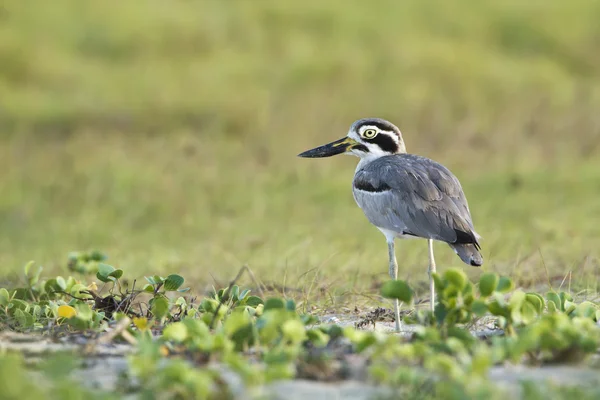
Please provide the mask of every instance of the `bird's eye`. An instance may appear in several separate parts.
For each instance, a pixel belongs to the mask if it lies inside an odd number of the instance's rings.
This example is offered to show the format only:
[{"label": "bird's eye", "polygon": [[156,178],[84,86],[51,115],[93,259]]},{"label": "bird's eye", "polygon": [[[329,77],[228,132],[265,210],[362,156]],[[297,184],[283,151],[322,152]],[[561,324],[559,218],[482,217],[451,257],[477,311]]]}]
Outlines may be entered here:
[{"label": "bird's eye", "polygon": [[367,129],[363,132],[362,136],[367,139],[370,139],[376,136],[377,135],[377,131],[374,129]]}]

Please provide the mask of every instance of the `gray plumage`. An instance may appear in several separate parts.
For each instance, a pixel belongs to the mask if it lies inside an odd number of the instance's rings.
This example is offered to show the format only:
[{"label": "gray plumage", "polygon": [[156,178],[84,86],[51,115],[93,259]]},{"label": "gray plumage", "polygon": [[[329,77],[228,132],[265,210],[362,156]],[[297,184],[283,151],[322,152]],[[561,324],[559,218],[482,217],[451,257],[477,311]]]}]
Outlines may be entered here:
[{"label": "gray plumage", "polygon": [[446,167],[425,157],[405,153],[385,156],[379,158],[367,164],[356,172],[353,183],[353,194],[357,203],[371,223],[379,228],[396,232],[401,236],[414,236],[446,242],[452,247],[462,260],[469,265],[480,266],[483,260],[479,250],[478,235],[474,229],[467,201],[459,181]]},{"label": "gray plumage", "polygon": [[[353,182],[353,194],[357,203],[371,223],[380,229],[386,237],[389,261],[389,274],[392,279],[397,279],[398,270],[394,244],[396,237],[417,237],[428,239],[430,306],[433,313],[435,305],[435,283],[432,277],[436,270],[433,248],[433,240],[446,242],[467,265],[482,266],[483,258],[479,250],[479,236],[474,229],[467,201],[459,181],[445,166],[427,158],[407,153],[400,129],[390,122],[379,118],[366,118],[355,121],[351,126],[346,137],[301,153],[300,157],[315,158],[328,157],[343,153],[355,155],[360,158]],[[400,332],[400,305],[398,300],[394,299],[396,330]]]}]

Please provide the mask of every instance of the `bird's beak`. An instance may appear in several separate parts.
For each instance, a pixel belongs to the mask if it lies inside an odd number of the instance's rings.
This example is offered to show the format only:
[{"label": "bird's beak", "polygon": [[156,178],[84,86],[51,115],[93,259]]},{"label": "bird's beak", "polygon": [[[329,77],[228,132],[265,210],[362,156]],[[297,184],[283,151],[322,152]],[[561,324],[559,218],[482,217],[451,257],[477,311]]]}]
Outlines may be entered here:
[{"label": "bird's beak", "polygon": [[344,153],[350,150],[359,143],[353,139],[349,137],[345,137],[335,141],[310,150],[308,150],[298,155],[299,157],[310,158],[317,158],[328,157]]}]

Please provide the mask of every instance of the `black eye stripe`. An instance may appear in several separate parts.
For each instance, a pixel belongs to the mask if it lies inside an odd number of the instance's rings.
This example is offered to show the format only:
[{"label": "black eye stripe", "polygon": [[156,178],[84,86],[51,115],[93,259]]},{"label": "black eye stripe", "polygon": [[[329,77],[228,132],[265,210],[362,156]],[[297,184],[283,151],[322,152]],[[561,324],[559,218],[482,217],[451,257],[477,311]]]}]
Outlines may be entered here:
[{"label": "black eye stripe", "polygon": [[379,134],[374,137],[370,139],[363,139],[369,143],[373,143],[377,145],[385,152],[392,153],[396,153],[398,149],[398,145],[394,139],[390,136],[386,134]]}]

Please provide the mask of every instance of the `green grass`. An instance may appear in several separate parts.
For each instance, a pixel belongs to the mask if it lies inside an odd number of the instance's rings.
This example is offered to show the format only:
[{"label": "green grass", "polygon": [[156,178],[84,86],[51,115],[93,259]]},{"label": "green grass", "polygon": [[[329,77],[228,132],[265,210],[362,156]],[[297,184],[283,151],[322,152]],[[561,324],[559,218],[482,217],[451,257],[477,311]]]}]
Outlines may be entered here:
[{"label": "green grass", "polygon": [[[299,160],[296,153],[343,136],[353,119],[375,115],[394,120],[403,131],[409,151],[434,158],[451,168],[462,180],[483,245],[486,269],[509,274],[522,285],[557,284],[571,271],[575,288],[595,285],[598,268],[599,203],[600,73],[598,3],[593,1],[505,2],[381,2],[377,8],[365,2],[192,1],[180,2],[55,1],[7,2],[0,11],[0,97],[2,104],[0,132],[0,267],[8,277],[31,258],[58,272],[70,250],[98,248],[141,275],[167,266],[195,278],[197,285],[228,282],[243,263],[249,265],[260,279],[312,294],[365,294],[386,278],[387,256],[383,236],[369,224],[351,199],[350,183],[356,160],[342,157],[324,160]],[[426,244],[408,240],[397,247],[402,277],[416,284],[426,279]],[[439,269],[460,265],[459,259],[443,244],[436,246]],[[481,271],[466,268],[472,277]]]}]

